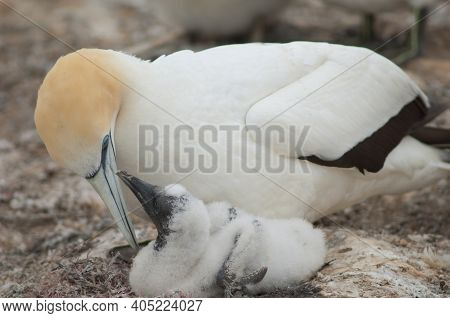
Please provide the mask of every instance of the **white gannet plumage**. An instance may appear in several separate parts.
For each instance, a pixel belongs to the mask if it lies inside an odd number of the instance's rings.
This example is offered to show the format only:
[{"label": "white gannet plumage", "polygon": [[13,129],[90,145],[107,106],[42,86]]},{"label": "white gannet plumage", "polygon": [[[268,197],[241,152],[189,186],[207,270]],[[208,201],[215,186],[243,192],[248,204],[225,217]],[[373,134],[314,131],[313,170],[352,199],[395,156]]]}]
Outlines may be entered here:
[{"label": "white gannet plumage", "polygon": [[[198,52],[181,51],[151,62],[110,50],[84,49],[61,58],[47,75],[39,91],[35,117],[37,129],[52,157],[63,165],[88,178],[94,185],[122,226],[121,230],[128,233],[129,221],[120,217],[125,203],[114,199],[121,196],[116,180],[108,174],[104,177],[98,171],[123,169],[140,178],[161,186],[180,182],[195,196],[206,202],[225,200],[258,216],[279,217],[302,217],[312,221],[375,195],[398,193],[423,187],[445,176],[448,169],[444,152],[419,140],[435,143],[416,131],[437,112],[417,85],[398,67],[383,57],[367,49],[322,43],[295,42],[287,44],[251,44],[222,46]],[[259,140],[251,134],[241,134],[229,144],[226,135],[219,134],[217,142],[210,145],[217,154],[217,168],[213,173],[193,169],[190,175],[173,167],[192,161],[187,152],[174,152],[169,159],[146,153],[139,136],[139,127],[148,126],[157,127],[160,133],[156,149],[160,155],[165,152],[163,126],[176,127],[186,123],[196,134],[204,126],[236,125],[244,129],[249,126],[266,127],[274,124],[283,129],[309,127],[309,132],[300,152],[292,151],[285,142],[274,140]],[[258,172],[242,169],[242,144],[246,144],[247,160],[259,163],[258,151],[262,148],[270,160],[279,161],[290,167],[279,171],[268,170],[263,162]],[[132,194],[126,190],[125,200],[129,208],[139,206]],[[151,169],[142,169],[140,157],[144,153]],[[103,153],[110,153],[108,164],[103,166]],[[196,151],[199,145],[192,139],[188,145]],[[118,189],[112,195],[108,184],[116,185]],[[231,160],[231,170],[223,165]],[[306,172],[303,163],[309,163]],[[448,132],[444,142],[449,142]]]},{"label": "white gannet plumage", "polygon": [[290,0],[248,0],[244,1],[238,0],[151,0],[150,2],[154,12],[161,21],[167,24],[171,24],[177,26],[186,31],[197,33],[208,36],[230,36],[242,33],[248,32],[252,26],[258,19],[274,15],[281,8]]},{"label": "white gannet plumage", "polygon": [[152,297],[164,295],[182,294],[194,297],[217,296],[232,296],[234,292],[244,288],[253,293],[291,286],[311,277],[324,263],[326,252],[325,242],[323,233],[302,219],[279,220],[257,217],[231,205],[225,201],[206,204],[193,196],[182,185],[170,185],[163,188],[151,185],[121,171],[118,175],[137,196],[151,219],[158,229],[158,238],[140,250],[134,260],[130,273],[130,285],[137,296]]}]

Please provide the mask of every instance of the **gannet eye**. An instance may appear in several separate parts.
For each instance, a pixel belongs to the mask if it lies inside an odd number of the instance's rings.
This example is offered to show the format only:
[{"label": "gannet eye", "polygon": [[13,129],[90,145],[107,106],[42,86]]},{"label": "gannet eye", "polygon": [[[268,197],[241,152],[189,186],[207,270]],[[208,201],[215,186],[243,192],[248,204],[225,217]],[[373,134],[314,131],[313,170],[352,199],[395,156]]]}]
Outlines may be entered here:
[{"label": "gannet eye", "polygon": [[85,179],[91,179],[98,173],[99,169],[98,167],[97,169],[93,170],[93,171],[88,173],[85,177]]}]

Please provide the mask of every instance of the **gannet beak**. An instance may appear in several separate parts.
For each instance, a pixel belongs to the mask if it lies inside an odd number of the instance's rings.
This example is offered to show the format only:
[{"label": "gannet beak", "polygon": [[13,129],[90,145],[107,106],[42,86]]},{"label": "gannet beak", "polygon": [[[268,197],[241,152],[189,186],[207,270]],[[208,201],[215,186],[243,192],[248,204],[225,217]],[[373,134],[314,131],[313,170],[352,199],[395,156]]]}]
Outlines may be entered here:
[{"label": "gannet beak", "polygon": [[103,141],[101,165],[93,176],[86,179],[92,184],[92,185],[105,203],[115,222],[126,239],[134,249],[138,250],[138,245],[135,234],[133,225],[126,212],[126,207],[122,192],[116,175],[117,168],[114,148],[111,136],[107,135]]},{"label": "gannet beak", "polygon": [[169,224],[175,210],[175,207],[172,201],[174,198],[166,194],[163,188],[148,183],[123,171],[116,173],[120,178],[129,188],[135,195],[142,205],[145,211],[156,227],[158,232],[158,240],[164,240],[164,237],[170,233]]},{"label": "gannet beak", "polygon": [[153,206],[152,201],[162,190],[162,188],[145,182],[131,175],[124,171],[118,171],[117,175],[128,187],[134,194],[146,210],[153,210]]}]

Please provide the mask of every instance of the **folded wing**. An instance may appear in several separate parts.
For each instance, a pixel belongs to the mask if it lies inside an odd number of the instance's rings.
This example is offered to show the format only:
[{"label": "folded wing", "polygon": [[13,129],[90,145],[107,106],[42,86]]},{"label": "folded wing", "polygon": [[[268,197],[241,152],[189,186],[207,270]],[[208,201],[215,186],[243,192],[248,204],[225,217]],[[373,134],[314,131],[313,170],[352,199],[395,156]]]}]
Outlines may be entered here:
[{"label": "folded wing", "polygon": [[307,160],[322,165],[346,168],[355,167],[361,171],[377,172],[381,169],[387,156],[414,127],[426,121],[429,106],[427,98],[402,70],[388,60],[368,50],[353,49],[346,52],[337,46],[335,52],[330,52],[329,57],[316,69],[253,105],[246,114],[246,124],[262,127],[274,127],[295,130],[296,141],[306,131],[308,132],[302,144],[291,150],[292,142],[279,142],[271,140],[271,149],[280,154]]}]

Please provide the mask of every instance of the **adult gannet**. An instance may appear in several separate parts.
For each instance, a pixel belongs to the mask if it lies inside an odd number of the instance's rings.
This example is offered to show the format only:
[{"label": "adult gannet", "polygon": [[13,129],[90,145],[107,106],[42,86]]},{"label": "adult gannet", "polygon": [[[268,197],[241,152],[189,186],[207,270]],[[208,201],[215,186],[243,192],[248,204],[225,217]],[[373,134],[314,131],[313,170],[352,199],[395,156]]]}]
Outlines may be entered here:
[{"label": "adult gannet", "polygon": [[290,0],[248,0],[244,1],[238,0],[151,0],[151,4],[155,14],[162,21],[177,26],[190,33],[199,34],[205,36],[233,36],[249,32],[254,24],[260,19],[276,14],[278,10],[288,3]]},{"label": "adult gannet", "polygon": [[[302,217],[312,221],[375,195],[399,193],[423,187],[445,176],[450,169],[445,152],[427,144],[450,144],[449,130],[432,130],[421,127],[441,110],[430,105],[426,96],[400,68],[385,58],[367,49],[321,43],[295,42],[288,44],[249,44],[218,47],[199,52],[181,51],[150,62],[112,50],[83,49],[60,58],[46,76],[39,90],[35,115],[36,127],[52,158],[88,180],[103,199],[128,241],[136,247],[133,228],[127,215],[121,188],[115,175],[117,167],[160,186],[180,182],[197,197],[207,202],[225,200],[259,216],[278,217]],[[162,159],[157,155],[167,152],[166,142],[172,145],[183,139],[175,129],[184,123],[197,133],[205,127],[218,127],[224,124],[242,128],[263,127],[287,130],[293,127],[308,127],[294,131],[294,139],[301,139],[306,130],[307,134],[300,150],[291,148],[289,143],[274,138],[263,139],[244,133],[232,139],[221,133],[210,147],[216,154],[216,168],[213,173],[204,169],[190,169],[191,174],[176,168],[181,163],[192,163],[191,151],[175,151],[170,158]],[[149,151],[139,136],[140,127],[155,126],[160,134],[154,136],[156,152]],[[242,169],[241,162],[261,162],[267,158],[290,167],[275,171],[263,164],[253,169]],[[132,208],[139,205],[131,193],[126,191],[126,203]],[[195,151],[201,147],[193,140],[181,144]],[[166,126],[175,127],[173,135],[166,136],[163,131]],[[141,156],[145,156],[150,166],[141,167]],[[260,149],[266,152],[261,160]],[[246,146],[244,155],[241,149]]]},{"label": "adult gannet", "polygon": [[158,238],[141,249],[135,258],[130,273],[130,284],[134,292],[141,297],[153,297],[163,295],[182,294],[194,297],[217,296],[221,295],[232,296],[234,292],[244,288],[253,293],[290,286],[311,277],[324,263],[326,252],[324,236],[322,231],[313,228],[311,224],[298,218],[282,220],[256,217],[225,202],[214,202],[206,205],[191,194],[181,185],[169,185],[164,188],[149,184],[124,172],[118,172],[119,176],[141,202],[145,211],[158,229]]},{"label": "adult gannet", "polygon": [[366,40],[371,41],[374,39],[375,34],[374,29],[375,15],[382,13],[399,10],[412,10],[414,13],[415,20],[409,35],[410,48],[395,59],[400,63],[416,56],[421,53],[423,42],[423,35],[425,27],[426,17],[430,7],[434,6],[440,2],[444,2],[441,0],[364,0],[326,0],[324,1],[364,15],[363,31],[363,35]]}]

